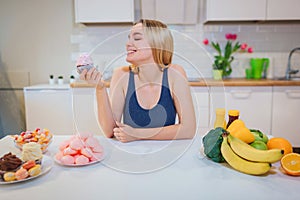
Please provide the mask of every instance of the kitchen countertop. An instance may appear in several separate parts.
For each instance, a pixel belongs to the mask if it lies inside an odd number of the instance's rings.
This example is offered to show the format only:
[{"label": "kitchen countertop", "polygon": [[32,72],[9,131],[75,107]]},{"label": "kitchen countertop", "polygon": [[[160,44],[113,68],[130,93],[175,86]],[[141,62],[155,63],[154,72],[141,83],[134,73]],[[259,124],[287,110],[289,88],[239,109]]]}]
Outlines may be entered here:
[{"label": "kitchen countertop", "polygon": [[[259,79],[259,80],[240,78],[231,78],[220,80],[215,80],[211,78],[208,78],[204,79],[199,79],[199,81],[193,81],[189,82],[189,85],[192,86],[200,87],[207,86],[300,86],[300,80],[285,80],[265,79]],[[81,82],[75,82],[69,85],[71,86],[69,87],[76,88],[93,87],[93,85],[85,83],[80,81]],[[109,87],[109,82],[106,82],[107,87]]]},{"label": "kitchen countertop", "polygon": [[[158,141],[139,141],[128,143],[121,143],[115,140],[105,138],[99,135],[97,137],[107,153],[104,161],[89,166],[79,167],[65,167],[54,162],[51,171],[35,179],[15,184],[0,185],[0,199],[6,200],[41,199],[45,200],[62,199],[87,199],[91,200],[95,199],[147,199],[186,199],[190,200],[205,199],[243,199],[250,200],[257,199],[272,200],[281,199],[298,200],[300,195],[299,186],[299,178],[286,175],[280,171],[280,163],[275,163],[268,174],[261,176],[254,176],[241,173],[233,169],[226,164],[215,163],[204,156],[199,151],[201,144],[201,136],[197,135],[194,140]],[[56,136],[55,134],[46,154],[51,160],[58,151],[61,142],[67,139],[72,135]],[[9,151],[16,153],[20,152],[14,145],[13,140],[10,136],[0,139],[0,156]]]}]

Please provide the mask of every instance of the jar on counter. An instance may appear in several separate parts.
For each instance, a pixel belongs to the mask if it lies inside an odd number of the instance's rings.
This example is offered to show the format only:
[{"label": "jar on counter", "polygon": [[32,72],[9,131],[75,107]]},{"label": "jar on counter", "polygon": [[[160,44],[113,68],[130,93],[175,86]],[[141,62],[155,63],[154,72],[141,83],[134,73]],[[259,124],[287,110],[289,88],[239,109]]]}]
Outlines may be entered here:
[{"label": "jar on counter", "polygon": [[216,109],[216,117],[214,125],[214,128],[220,127],[226,129],[225,111],[225,109],[223,108],[220,108]]},{"label": "jar on counter", "polygon": [[233,121],[239,118],[239,110],[229,110],[228,113],[228,118],[229,116],[228,122],[226,128],[227,129]]}]

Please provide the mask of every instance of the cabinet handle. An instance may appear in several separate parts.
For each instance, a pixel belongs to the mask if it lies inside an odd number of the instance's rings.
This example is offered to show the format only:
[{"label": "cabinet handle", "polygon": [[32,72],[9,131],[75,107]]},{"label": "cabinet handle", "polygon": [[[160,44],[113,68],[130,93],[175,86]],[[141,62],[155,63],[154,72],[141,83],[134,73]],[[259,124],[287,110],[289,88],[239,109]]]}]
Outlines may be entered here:
[{"label": "cabinet handle", "polygon": [[241,99],[245,99],[250,97],[252,92],[251,90],[233,90],[229,92],[231,93],[231,94],[234,98]]},{"label": "cabinet handle", "polygon": [[300,90],[286,90],[285,92],[288,97],[291,98],[300,98]]}]

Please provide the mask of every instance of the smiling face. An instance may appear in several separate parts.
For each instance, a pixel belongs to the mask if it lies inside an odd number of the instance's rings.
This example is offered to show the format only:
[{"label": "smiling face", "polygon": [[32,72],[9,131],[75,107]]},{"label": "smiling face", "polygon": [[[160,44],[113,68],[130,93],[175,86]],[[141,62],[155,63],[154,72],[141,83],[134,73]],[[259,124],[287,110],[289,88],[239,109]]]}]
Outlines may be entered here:
[{"label": "smiling face", "polygon": [[127,41],[126,46],[127,54],[126,61],[133,64],[137,66],[149,63],[154,63],[154,61],[151,48],[144,33],[142,24],[141,23],[137,23],[137,24],[133,26],[128,37],[128,43]]}]

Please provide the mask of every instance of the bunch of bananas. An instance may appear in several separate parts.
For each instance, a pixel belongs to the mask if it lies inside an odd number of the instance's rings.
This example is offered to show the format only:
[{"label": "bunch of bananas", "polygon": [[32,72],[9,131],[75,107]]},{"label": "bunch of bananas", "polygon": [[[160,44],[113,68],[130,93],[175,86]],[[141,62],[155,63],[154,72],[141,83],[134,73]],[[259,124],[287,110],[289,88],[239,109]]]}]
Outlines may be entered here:
[{"label": "bunch of bananas", "polygon": [[262,150],[256,149],[248,144],[237,138],[229,134],[224,133],[223,136],[223,141],[221,145],[221,151],[222,155],[228,164],[235,169],[239,171],[247,174],[256,175],[261,175],[266,173],[271,169],[271,164],[280,160],[284,154],[283,150],[277,149],[266,150]]}]

